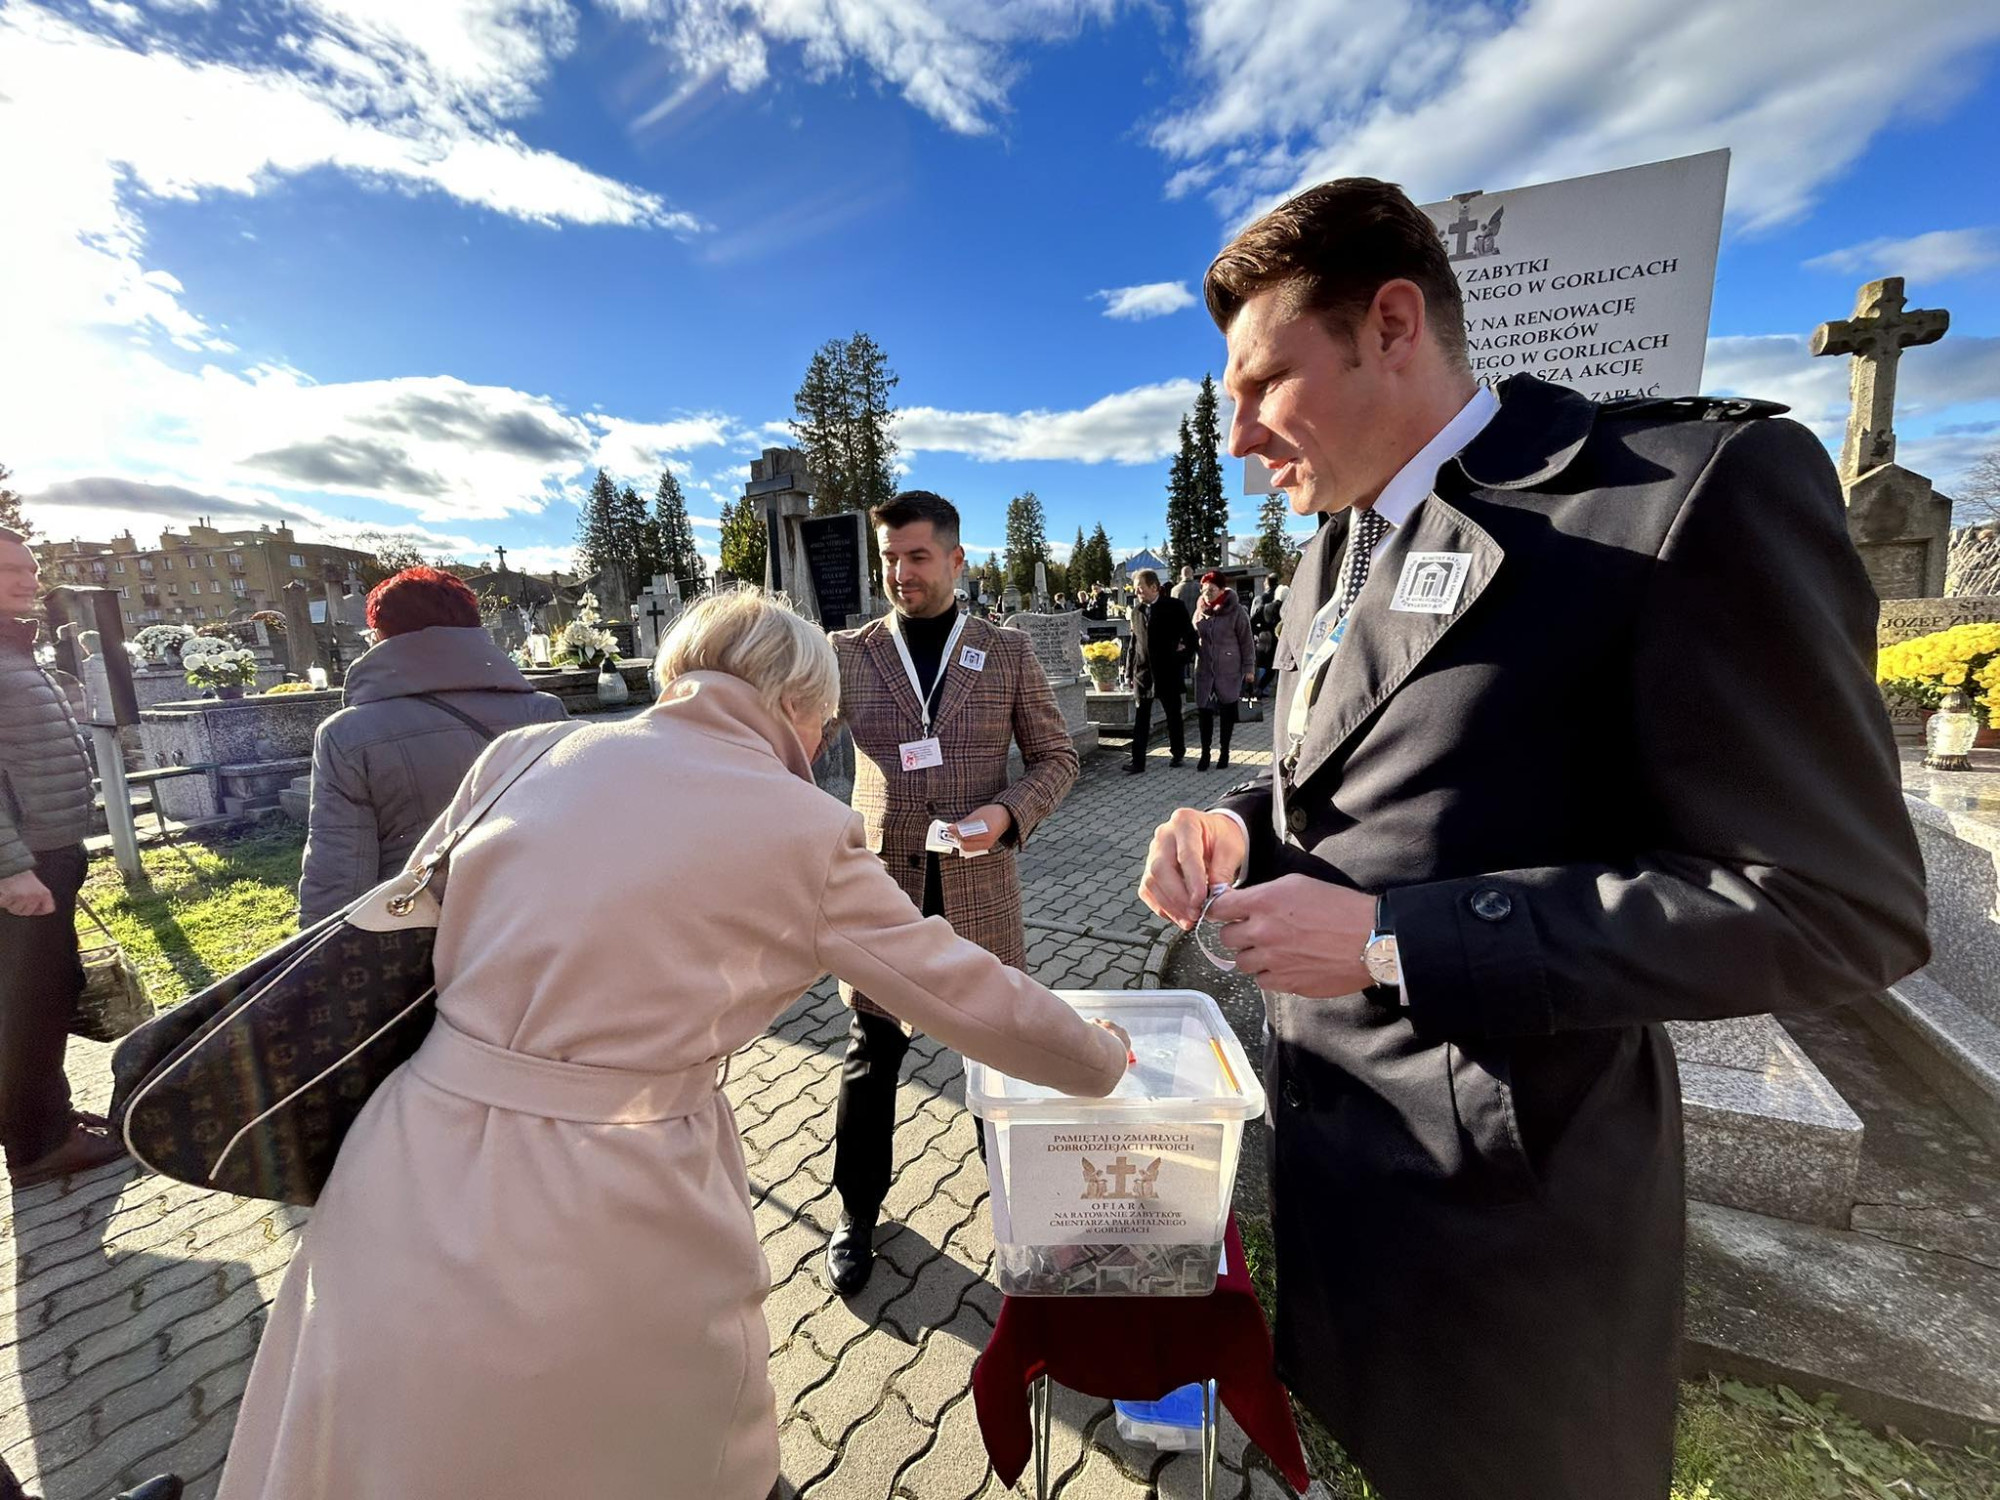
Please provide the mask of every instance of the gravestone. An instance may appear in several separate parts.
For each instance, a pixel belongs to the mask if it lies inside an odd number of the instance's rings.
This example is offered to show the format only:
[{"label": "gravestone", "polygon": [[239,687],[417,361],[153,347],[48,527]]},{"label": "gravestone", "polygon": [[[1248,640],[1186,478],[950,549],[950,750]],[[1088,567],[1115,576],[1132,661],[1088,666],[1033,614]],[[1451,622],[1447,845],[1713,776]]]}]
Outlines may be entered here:
[{"label": "gravestone", "polygon": [[1034,572],[1035,606],[1038,611],[1045,613],[1050,609],[1050,597],[1048,585],[1046,563],[1037,559]]},{"label": "gravestone", "polygon": [[830,628],[840,628],[856,616],[865,621],[870,615],[870,599],[866,519],[860,512],[847,512],[828,516],[804,518],[798,523],[801,543],[811,583],[811,596],[820,621]]},{"label": "gravestone", "polygon": [[2000,596],[1960,596],[1954,597],[1883,600],[1878,611],[1877,648],[1899,643],[1966,624],[2000,624]]},{"label": "gravestone", "polygon": [[1897,369],[1903,349],[1937,342],[1949,328],[1949,314],[1943,310],[1907,310],[1902,277],[1890,277],[1862,285],[1852,318],[1822,324],[1811,337],[1813,354],[1852,356],[1850,412],[1839,463],[1839,476],[1846,497],[1849,531],[1878,594],[1884,600],[1940,597],[1944,592],[1951,527],[1951,501],[1936,492],[1930,480],[1895,463],[1894,409]]},{"label": "gravestone", "polygon": [[809,517],[814,492],[804,453],[788,448],[766,448],[761,458],[752,461],[750,481],[746,484],[744,498],[756,501],[766,534],[765,593],[784,593],[803,611],[815,617],[810,566],[804,550],[801,523]]},{"label": "gravestone", "polygon": [[650,589],[640,594],[635,602],[634,627],[638,654],[650,660],[657,656],[662,638],[683,608],[677,580],[664,574],[655,576]]},{"label": "gravestone", "polygon": [[1083,677],[1081,614],[1063,614],[1015,613],[1002,622],[1006,628],[1017,629],[1028,635],[1080,756],[1097,749],[1098,732],[1088,713],[1087,690]]},{"label": "gravestone", "polygon": [[1023,602],[1020,590],[1010,583],[1003,589],[1001,604],[1003,612],[1010,615],[1017,613],[1022,609]]},{"label": "gravestone", "polygon": [[1926,967],[1891,987],[1880,1005],[1864,1008],[1863,1014],[1974,1129],[2000,1147],[2000,810],[2000,770],[1989,769],[1989,752],[1979,752],[1971,772],[1927,771],[1915,746],[1903,751],[1903,796],[1924,861],[1932,955]]},{"label": "gravestone", "polygon": [[286,622],[285,638],[288,671],[303,681],[311,667],[324,668],[328,665],[312,616],[310,588],[304,581],[293,579],[280,589],[282,608]]}]

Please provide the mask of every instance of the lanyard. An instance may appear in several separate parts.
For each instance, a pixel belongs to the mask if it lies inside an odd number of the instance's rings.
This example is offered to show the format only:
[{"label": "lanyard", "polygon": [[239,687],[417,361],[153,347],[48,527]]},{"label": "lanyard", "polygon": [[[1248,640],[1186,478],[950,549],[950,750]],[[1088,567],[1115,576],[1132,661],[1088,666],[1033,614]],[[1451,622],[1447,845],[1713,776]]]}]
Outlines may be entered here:
[{"label": "lanyard", "polygon": [[936,678],[929,693],[925,693],[900,626],[900,618],[892,614],[889,629],[910,684],[921,705],[923,731],[926,737],[931,733],[934,700],[940,696],[953,651],[961,637],[968,615],[958,611],[955,623],[945,643],[941,654]]}]

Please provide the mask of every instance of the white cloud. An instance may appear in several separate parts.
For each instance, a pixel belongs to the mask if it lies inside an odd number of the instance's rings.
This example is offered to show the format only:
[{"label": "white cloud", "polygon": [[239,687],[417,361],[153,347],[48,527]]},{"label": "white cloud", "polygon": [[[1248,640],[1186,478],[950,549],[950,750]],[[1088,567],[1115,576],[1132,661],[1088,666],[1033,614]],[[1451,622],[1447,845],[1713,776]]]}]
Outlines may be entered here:
[{"label": "white cloud", "polygon": [[1093,295],[1106,303],[1104,316],[1111,319],[1143,320],[1165,316],[1195,304],[1196,298],[1185,282],[1169,281],[1100,290]]},{"label": "white cloud", "polygon": [[1814,257],[1803,263],[1809,269],[1873,276],[1900,275],[1913,284],[1945,280],[2000,264],[2000,231],[1989,227],[1933,231],[1904,238],[1880,237]]},{"label": "white cloud", "polygon": [[1146,464],[1167,457],[1175,448],[1180,417],[1192,409],[1199,383],[1182,378],[1114,393],[1080,409],[1064,411],[1035,410],[1017,413],[954,411],[914,406],[901,410],[895,436],[904,450],[955,452],[981,460],[1064,460],[1088,463]]},{"label": "white cloud", "polygon": [[717,78],[739,93],[755,90],[769,79],[772,47],[798,47],[807,77],[819,82],[858,64],[901,93],[908,102],[955,132],[977,135],[991,130],[1020,71],[1012,50],[1018,43],[1069,40],[1090,20],[1109,19],[1118,0],[756,0],[603,0],[607,7],[633,20],[643,20],[678,64],[678,77],[632,123],[636,130],[653,126]]},{"label": "white cloud", "polygon": [[[1897,411],[1898,461],[1929,476],[1947,493],[1972,458],[2000,440],[1974,430],[1951,431],[1964,417],[2000,408],[2000,336],[1948,335],[1940,343],[1907,351],[1898,368]],[[1804,334],[1713,337],[1707,347],[1703,388],[1717,394],[1738,394],[1782,402],[1837,454],[1849,407],[1850,360],[1812,356]],[[1984,424],[1964,422],[1966,429]]]},{"label": "white cloud", "polygon": [[1155,124],[1153,140],[1174,165],[1179,190],[1204,188],[1232,218],[1307,184],[1359,173],[1401,181],[1419,202],[1474,188],[1492,191],[1722,147],[1733,148],[1729,209],[1737,222],[1755,229],[1800,215],[1892,119],[1951,103],[1976,78],[1975,54],[2000,32],[2000,9],[1952,0],[1907,0],[1895,10],[1894,45],[1885,45],[1880,0],[1826,0],[1806,8],[1788,0],[1533,0],[1523,5],[1447,5],[1441,0],[1298,0],[1275,6],[1248,0],[1192,0],[1190,25],[1200,96]]},{"label": "white cloud", "polygon": [[745,430],[731,418],[718,413],[705,413],[658,423],[644,423],[592,414],[583,419],[600,433],[591,463],[623,482],[641,484],[649,496],[662,467],[672,466],[685,487],[691,478],[684,465],[669,466],[669,456],[683,454],[695,448],[733,444],[745,436]]}]

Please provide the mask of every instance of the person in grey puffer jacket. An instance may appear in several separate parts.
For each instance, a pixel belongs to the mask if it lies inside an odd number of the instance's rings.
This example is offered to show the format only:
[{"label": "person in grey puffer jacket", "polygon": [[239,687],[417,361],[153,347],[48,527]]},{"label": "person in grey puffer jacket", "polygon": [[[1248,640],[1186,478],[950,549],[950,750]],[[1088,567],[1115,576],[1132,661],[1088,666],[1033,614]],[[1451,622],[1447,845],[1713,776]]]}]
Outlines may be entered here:
[{"label": "person in grey puffer jacket", "polygon": [[65,691],[35,662],[36,621],[20,618],[35,608],[39,574],[35,557],[19,534],[0,528],[0,1142],[14,1187],[29,1187],[118,1160],[125,1152],[100,1119],[75,1114],[64,1067],[69,1025],[83,982],[75,931],[76,898],[86,871],[84,841],[91,827],[93,773]]},{"label": "person in grey puffer jacket", "polygon": [[564,719],[567,713],[558,697],[536,691],[480,624],[477,597],[458,578],[431,567],[407,568],[376,587],[367,600],[367,619],[379,643],[357,659],[346,674],[343,708],[322,723],[315,736],[308,831],[299,895],[302,929],[334,914],[402,868],[421,836],[450,801],[464,775],[490,739],[516,727]]}]

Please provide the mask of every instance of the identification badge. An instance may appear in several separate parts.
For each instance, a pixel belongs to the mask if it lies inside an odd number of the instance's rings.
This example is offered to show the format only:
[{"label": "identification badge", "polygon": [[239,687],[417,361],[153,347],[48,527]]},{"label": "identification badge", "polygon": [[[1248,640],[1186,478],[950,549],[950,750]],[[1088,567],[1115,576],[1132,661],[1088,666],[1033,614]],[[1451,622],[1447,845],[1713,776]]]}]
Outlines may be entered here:
[{"label": "identification badge", "polygon": [[902,769],[907,772],[938,767],[943,764],[941,741],[937,736],[901,743],[899,749]]},{"label": "identification badge", "polygon": [[986,659],[986,652],[975,648],[967,647],[962,650],[959,660],[962,666],[974,672],[982,672]]},{"label": "identification badge", "polygon": [[1471,555],[1463,553],[1411,553],[1406,557],[1390,607],[1391,611],[1448,614],[1456,607],[1469,570]]}]

